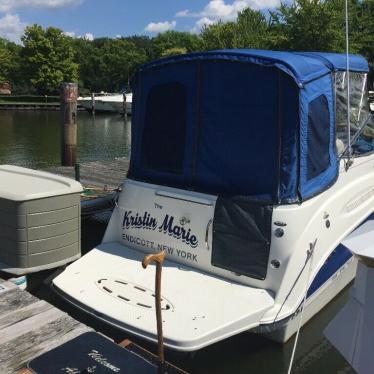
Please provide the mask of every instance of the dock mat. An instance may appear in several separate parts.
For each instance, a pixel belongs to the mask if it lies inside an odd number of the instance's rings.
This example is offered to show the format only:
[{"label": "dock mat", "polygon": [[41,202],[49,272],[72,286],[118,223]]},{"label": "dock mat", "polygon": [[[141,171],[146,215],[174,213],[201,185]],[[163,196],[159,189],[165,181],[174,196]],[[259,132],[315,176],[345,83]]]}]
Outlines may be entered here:
[{"label": "dock mat", "polygon": [[164,372],[162,369],[159,371],[158,365],[147,360],[138,354],[127,349],[119,346],[102,336],[94,332],[89,332],[83,334],[56,348],[51,350],[32,360],[28,364],[28,368],[33,372],[39,374],[76,374],[85,373],[104,374],[113,373],[140,374],[150,374]]}]

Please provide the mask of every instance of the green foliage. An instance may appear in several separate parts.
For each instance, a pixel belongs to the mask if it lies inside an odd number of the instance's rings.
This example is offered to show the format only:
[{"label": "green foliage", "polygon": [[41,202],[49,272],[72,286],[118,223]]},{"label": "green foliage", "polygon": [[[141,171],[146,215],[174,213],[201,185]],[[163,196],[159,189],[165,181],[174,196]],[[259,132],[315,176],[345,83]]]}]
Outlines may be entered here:
[{"label": "green foliage", "polygon": [[187,49],[182,47],[173,47],[175,48],[170,48],[165,50],[161,53],[161,57],[168,57],[176,55],[186,54],[187,53]]},{"label": "green foliage", "polygon": [[19,54],[21,47],[12,42],[7,41],[6,39],[0,38],[0,83],[8,82],[12,84],[16,75],[19,65]]},{"label": "green foliage", "polygon": [[[67,37],[58,29],[52,27],[45,29],[37,25],[26,28],[22,46],[0,39],[0,82],[10,82],[15,93],[56,93],[62,81],[78,81],[81,93],[104,91],[119,91],[127,86],[137,67],[141,64],[154,59],[203,50],[234,48],[250,48],[284,50],[313,50],[343,52],[345,48],[345,35],[344,0],[295,0],[283,2],[277,9],[265,14],[260,11],[247,8],[240,12],[235,22],[220,22],[204,27],[199,35],[186,32],[168,31],[151,38],[147,36],[134,36],[118,38],[99,38],[92,41],[85,39]],[[349,0],[350,38],[350,52],[363,54],[369,61],[370,66],[374,71],[374,0]]]},{"label": "green foliage", "polygon": [[374,0],[365,0],[367,1],[358,2],[358,9],[357,14],[356,27],[354,36],[358,51],[368,59],[371,70],[374,71]]},{"label": "green foliage", "polygon": [[282,3],[280,7],[275,11],[271,13],[272,20],[272,24],[280,35],[278,48],[292,50],[309,50],[332,51],[341,51],[344,47],[344,33],[343,12],[335,8],[336,1],[311,0],[297,0],[292,3]]},{"label": "green foliage", "polygon": [[218,22],[219,23],[203,27],[201,35],[202,39],[203,49],[207,50],[222,49],[232,48],[236,48],[235,23],[231,22],[226,23]]},{"label": "green foliage", "polygon": [[270,23],[262,12],[253,10],[249,8],[247,8],[240,13],[239,12],[238,18],[236,24],[236,40],[237,38],[236,47],[239,48],[243,48],[268,49],[270,46]]},{"label": "green foliage", "polygon": [[9,71],[11,67],[11,59],[10,54],[6,47],[6,43],[7,42],[2,39],[0,39],[0,83],[3,83],[8,81],[9,73]]},{"label": "green foliage", "polygon": [[24,46],[21,54],[24,65],[24,72],[25,76],[38,91],[41,94],[57,92],[62,82],[66,81],[73,82],[78,80],[78,64],[74,62],[75,54],[72,45],[72,38],[64,35],[62,31],[56,28],[52,27],[45,29],[38,25],[34,25],[26,28],[25,33],[22,38]]},{"label": "green foliage", "polygon": [[187,32],[168,31],[159,34],[152,40],[153,50],[153,58],[159,58],[165,55],[164,51],[175,49],[173,48],[184,49],[187,53],[196,51],[201,50],[201,40],[199,36]]},{"label": "green foliage", "polygon": [[93,41],[89,41],[81,39],[75,39],[75,45],[77,52],[77,61],[79,61],[79,67],[80,85],[92,91],[97,92],[102,90],[111,92],[118,91],[128,85],[135,68],[141,64],[147,61],[147,52],[145,47],[140,48],[135,45],[139,40],[123,38],[116,39],[100,38]]}]

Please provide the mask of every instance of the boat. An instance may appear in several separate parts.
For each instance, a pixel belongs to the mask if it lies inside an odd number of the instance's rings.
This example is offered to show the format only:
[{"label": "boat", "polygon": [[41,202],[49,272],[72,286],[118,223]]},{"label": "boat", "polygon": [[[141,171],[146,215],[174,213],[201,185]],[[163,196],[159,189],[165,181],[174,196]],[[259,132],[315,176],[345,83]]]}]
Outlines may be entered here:
[{"label": "boat", "polygon": [[[164,251],[168,254],[163,266],[162,309],[165,347],[179,351],[195,351],[245,331],[257,333],[279,342],[285,342],[298,330],[299,316],[303,310],[302,324],[306,323],[351,282],[355,274],[357,262],[342,242],[366,221],[374,219],[374,163],[373,122],[369,109],[367,86],[368,63],[362,56],[350,55],[350,72],[345,71],[346,57],[341,54],[310,52],[306,53],[253,50],[223,50],[182,55],[150,62],[140,67],[133,81],[134,105],[130,168],[101,244],[69,266],[53,280],[53,287],[58,294],[80,309],[113,326],[150,341],[157,342],[153,308],[155,267],[146,274],[140,268],[144,254]],[[351,108],[348,122],[347,107]],[[348,79],[351,92],[347,93]]]},{"label": "boat", "polygon": [[[77,99],[77,101],[78,105],[79,105],[85,109],[90,112],[92,111],[92,96],[79,96]],[[108,93],[102,92],[100,93],[94,93],[93,95],[95,99],[95,103],[100,98],[109,95]]]},{"label": "boat", "polygon": [[[121,114],[124,114],[123,95],[121,100],[118,99],[110,101],[110,104],[113,110],[113,111],[117,112]],[[128,115],[131,115],[132,111],[132,93],[126,93],[126,110]]]},{"label": "boat", "polygon": [[[124,99],[123,94],[100,94],[97,96],[95,96],[94,107],[95,105],[95,112],[102,113],[119,113],[123,114],[123,109],[124,105],[123,101]],[[91,96],[87,97],[78,97],[78,103],[83,107],[90,112],[92,111],[92,97]],[[126,93],[126,102],[127,114],[131,115],[132,107],[132,93]]]}]

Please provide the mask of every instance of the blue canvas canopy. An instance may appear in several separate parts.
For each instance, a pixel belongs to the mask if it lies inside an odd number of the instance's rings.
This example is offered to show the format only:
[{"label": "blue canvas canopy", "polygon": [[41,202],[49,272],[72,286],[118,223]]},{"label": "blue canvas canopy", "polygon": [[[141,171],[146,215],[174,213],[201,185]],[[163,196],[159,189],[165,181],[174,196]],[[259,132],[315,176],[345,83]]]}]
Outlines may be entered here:
[{"label": "blue canvas canopy", "polygon": [[[337,53],[315,52],[298,52],[298,54],[318,59],[322,62],[331,70],[335,70],[342,71],[346,70],[346,55]],[[349,63],[350,71],[359,72],[369,72],[369,68],[367,60],[363,57],[359,55],[355,55],[349,54]]]},{"label": "blue canvas canopy", "polygon": [[[345,55],[321,53],[300,53],[251,50],[222,50],[176,56],[148,63],[139,68],[133,86],[134,100],[132,126],[132,150],[129,177],[151,183],[221,195],[242,196],[277,204],[299,202],[318,194],[333,184],[337,177],[338,165],[335,149],[333,71],[341,69],[345,66]],[[351,71],[366,72],[368,68],[366,61],[360,56],[351,56],[350,67]]]}]

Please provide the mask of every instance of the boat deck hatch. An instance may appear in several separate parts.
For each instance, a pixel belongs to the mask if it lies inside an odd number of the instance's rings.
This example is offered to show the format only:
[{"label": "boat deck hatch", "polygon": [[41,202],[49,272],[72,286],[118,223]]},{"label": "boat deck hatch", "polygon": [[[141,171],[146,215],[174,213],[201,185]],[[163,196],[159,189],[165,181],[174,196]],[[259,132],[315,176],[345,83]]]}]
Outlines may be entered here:
[{"label": "boat deck hatch", "polygon": [[[103,278],[96,281],[96,284],[100,290],[109,295],[133,306],[155,310],[155,295],[154,291],[135,284],[129,281],[125,281],[121,279],[107,278]],[[174,310],[171,302],[162,297],[161,300],[161,306],[162,310]]]},{"label": "boat deck hatch", "polygon": [[[166,260],[162,270],[162,314],[165,345],[173,349],[184,351],[193,351],[241,332],[256,327],[264,313],[273,306],[274,300],[268,291],[231,282]],[[71,265],[53,281],[55,289],[75,305],[103,320],[117,327],[152,341],[157,341],[155,306],[154,296],[155,266],[151,264],[145,271],[141,265],[144,253],[126,247],[116,242],[102,244]]]}]

